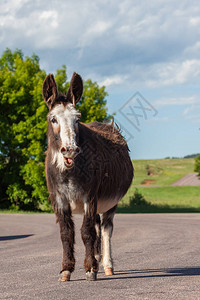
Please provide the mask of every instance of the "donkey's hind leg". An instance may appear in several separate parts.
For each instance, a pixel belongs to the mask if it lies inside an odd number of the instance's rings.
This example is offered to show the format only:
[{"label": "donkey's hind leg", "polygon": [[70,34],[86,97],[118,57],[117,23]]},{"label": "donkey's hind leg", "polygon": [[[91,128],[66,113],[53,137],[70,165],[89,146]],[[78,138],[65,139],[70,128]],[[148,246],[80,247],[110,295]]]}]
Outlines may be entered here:
[{"label": "donkey's hind leg", "polygon": [[113,220],[117,206],[114,207],[105,213],[103,214],[102,221],[102,246],[103,250],[102,257],[102,263],[104,268],[105,274],[106,275],[112,275],[114,274],[112,257],[111,248],[111,240],[113,229]]},{"label": "donkey's hind leg", "polygon": [[95,226],[96,232],[96,238],[94,246],[94,251],[95,257],[98,263],[99,261],[100,263],[101,257],[101,221],[100,216],[98,213],[96,216],[96,222]]}]

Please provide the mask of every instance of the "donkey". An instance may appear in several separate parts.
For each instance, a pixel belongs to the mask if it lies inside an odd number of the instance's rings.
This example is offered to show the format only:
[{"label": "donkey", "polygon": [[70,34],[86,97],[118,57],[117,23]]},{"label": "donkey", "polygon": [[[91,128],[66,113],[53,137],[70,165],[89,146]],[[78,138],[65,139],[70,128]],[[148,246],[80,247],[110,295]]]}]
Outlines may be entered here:
[{"label": "donkey", "polygon": [[113,124],[108,124],[100,123],[96,121],[88,124],[84,124],[80,122],[81,113],[75,109],[75,106],[82,96],[83,88],[83,83],[81,77],[76,73],[74,73],[71,80],[70,85],[66,95],[59,92],[53,75],[49,74],[44,81],[43,86],[43,97],[49,109],[49,112],[47,117],[48,127],[47,137],[48,141],[48,147],[46,155],[45,165],[47,185],[53,210],[60,227],[60,234],[63,247],[63,258],[61,276],[60,281],[69,281],[75,266],[74,249],[75,236],[74,231],[74,223],[72,217],[72,213],[79,213],[84,215],[81,230],[81,235],[85,248],[85,256],[84,265],[86,273],[86,280],[91,281],[97,279],[97,274],[101,257],[101,234],[102,236],[102,262],[104,269],[106,275],[113,275],[113,264],[111,254],[111,239],[113,227],[113,218],[119,201],[126,193],[132,181],[133,175],[133,167],[129,155],[129,150],[127,144],[117,128]]}]

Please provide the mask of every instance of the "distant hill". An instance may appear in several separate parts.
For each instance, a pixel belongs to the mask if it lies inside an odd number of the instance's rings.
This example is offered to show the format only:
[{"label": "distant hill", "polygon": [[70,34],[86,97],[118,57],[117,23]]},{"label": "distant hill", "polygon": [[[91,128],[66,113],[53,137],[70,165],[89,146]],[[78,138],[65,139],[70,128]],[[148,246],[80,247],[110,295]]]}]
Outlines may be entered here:
[{"label": "distant hill", "polygon": [[165,159],[180,159],[185,158],[183,159],[196,158],[199,154],[200,156],[200,153],[196,153],[198,154],[193,154],[187,155],[183,157],[165,157]]},{"label": "distant hill", "polygon": [[147,160],[137,160],[133,161],[135,172],[135,176],[133,181],[133,185],[139,185],[147,183],[151,185],[164,185],[168,186],[172,184],[186,175],[194,172],[194,158],[186,158],[188,159],[180,158],[176,158],[178,159],[172,158],[174,159],[169,159]]},{"label": "distant hill", "polygon": [[200,156],[200,153],[196,153],[198,154],[193,154],[185,156],[183,157],[186,158],[194,158],[198,156],[199,154]]}]

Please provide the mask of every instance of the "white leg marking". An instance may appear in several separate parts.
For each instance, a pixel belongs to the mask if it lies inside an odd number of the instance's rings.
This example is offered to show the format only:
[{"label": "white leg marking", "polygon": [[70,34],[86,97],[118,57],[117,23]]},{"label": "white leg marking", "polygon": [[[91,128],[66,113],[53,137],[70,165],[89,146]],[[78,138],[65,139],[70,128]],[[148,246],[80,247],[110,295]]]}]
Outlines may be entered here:
[{"label": "white leg marking", "polygon": [[83,199],[84,207],[84,212],[86,215],[89,211],[89,208],[88,199],[87,195],[84,195]]},{"label": "white leg marking", "polygon": [[[95,224],[95,228],[97,236],[98,239],[100,235],[100,233],[99,224]],[[98,262],[100,262],[101,258],[100,252],[99,254],[96,254],[95,257]]]},{"label": "white leg marking", "polygon": [[110,227],[104,228],[103,226],[102,231],[102,240],[103,252],[102,263],[105,269],[106,268],[112,268],[113,266],[111,252],[111,239],[112,231]]},{"label": "white leg marking", "polygon": [[100,233],[99,226],[99,224],[95,224],[96,233],[99,238]]},{"label": "white leg marking", "polygon": [[88,212],[89,207],[88,203],[84,203],[84,213],[87,214]]}]

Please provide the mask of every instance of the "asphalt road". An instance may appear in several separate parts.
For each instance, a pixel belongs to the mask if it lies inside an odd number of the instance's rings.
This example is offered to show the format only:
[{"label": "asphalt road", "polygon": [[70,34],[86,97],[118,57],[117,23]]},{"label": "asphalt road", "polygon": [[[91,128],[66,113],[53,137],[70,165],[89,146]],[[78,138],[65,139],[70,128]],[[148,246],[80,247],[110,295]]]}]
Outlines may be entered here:
[{"label": "asphalt road", "polygon": [[148,299],[200,299],[200,214],[167,214],[115,215],[115,225],[113,237],[113,255],[115,263],[115,275],[108,277],[104,276],[102,266],[98,278],[97,282],[85,282],[85,273],[83,267],[84,248],[80,236],[81,216],[75,216],[76,228],[76,269],[73,274],[70,282],[58,282],[59,272],[61,267],[62,251],[58,227],[55,223],[55,215],[16,215],[0,214],[0,299],[56,299]]}]

